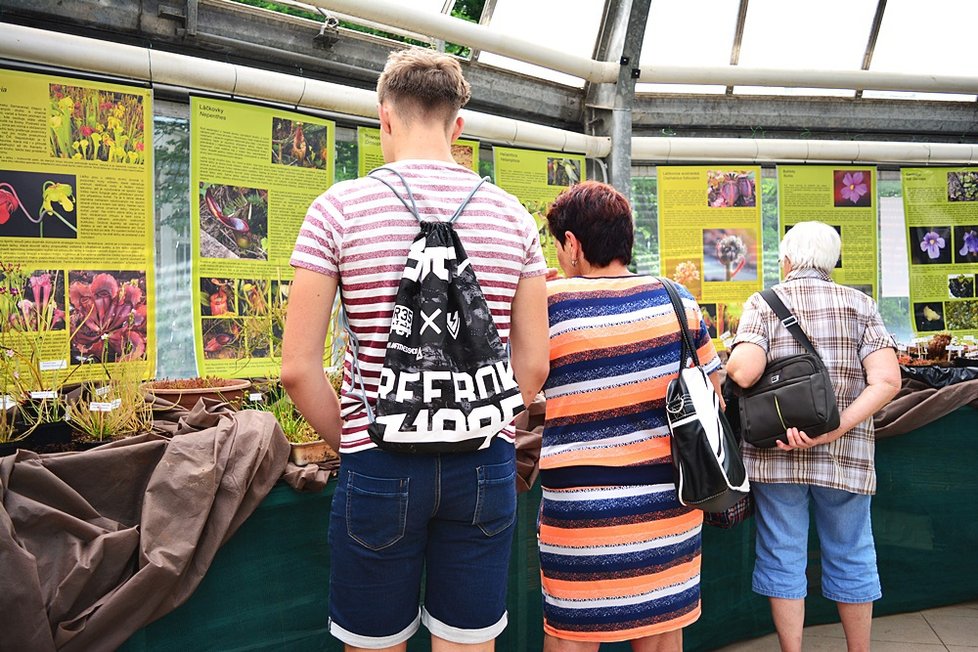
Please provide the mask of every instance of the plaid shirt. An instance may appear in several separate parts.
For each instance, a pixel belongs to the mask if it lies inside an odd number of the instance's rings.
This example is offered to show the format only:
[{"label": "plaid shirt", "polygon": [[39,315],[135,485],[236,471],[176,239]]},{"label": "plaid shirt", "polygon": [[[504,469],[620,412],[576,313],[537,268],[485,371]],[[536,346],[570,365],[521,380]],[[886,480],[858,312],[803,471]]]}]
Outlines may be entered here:
[{"label": "plaid shirt", "polygon": [[[837,284],[825,273],[812,269],[801,269],[790,272],[783,282],[773,288],[792,312],[822,358],[831,378],[840,412],[847,408],[867,386],[861,360],[875,351],[896,345],[884,325],[874,301],[860,291]],[[874,494],[876,487],[874,460],[875,439],[872,418],[868,418],[831,444],[785,452],[776,448],[760,449],[744,443],[743,450],[748,476],[753,481],[775,483],[799,483],[839,489],[859,494]],[[734,344],[748,341],[766,350],[768,362],[791,355],[804,353],[804,349],[786,329],[758,292],[746,301]]]}]

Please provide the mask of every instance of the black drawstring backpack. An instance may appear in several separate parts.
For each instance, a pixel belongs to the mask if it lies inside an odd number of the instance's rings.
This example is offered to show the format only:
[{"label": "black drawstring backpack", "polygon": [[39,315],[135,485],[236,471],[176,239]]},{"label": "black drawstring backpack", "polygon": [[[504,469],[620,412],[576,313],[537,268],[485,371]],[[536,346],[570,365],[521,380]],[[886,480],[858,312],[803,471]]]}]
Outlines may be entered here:
[{"label": "black drawstring backpack", "polygon": [[[389,188],[420,223],[421,230],[411,246],[395,300],[384,363],[381,372],[376,407],[371,407],[366,397],[357,357],[359,343],[350,331],[350,340],[353,356],[353,384],[358,387],[370,421],[368,430],[371,440],[384,450],[406,453],[438,453],[471,451],[488,447],[493,437],[526,408],[511,369],[508,348],[503,345],[478,281],[453,224],[488,177],[481,179],[447,222],[421,220],[408,182],[395,170],[381,166],[369,175]],[[407,199],[377,173],[386,171],[396,175],[406,191]]]}]

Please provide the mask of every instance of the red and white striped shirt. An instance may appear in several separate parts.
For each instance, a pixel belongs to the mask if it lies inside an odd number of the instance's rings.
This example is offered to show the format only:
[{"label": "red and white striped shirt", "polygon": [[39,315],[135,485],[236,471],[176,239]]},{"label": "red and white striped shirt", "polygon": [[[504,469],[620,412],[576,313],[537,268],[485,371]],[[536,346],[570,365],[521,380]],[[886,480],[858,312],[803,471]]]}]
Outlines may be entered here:
[{"label": "red and white striped shirt", "polygon": [[[388,187],[376,179],[362,178],[336,184],[312,202],[299,234],[290,264],[340,279],[341,297],[352,331],[359,341],[359,364],[368,398],[373,404],[385,353],[395,297],[410,247],[419,232],[418,222]],[[504,344],[509,338],[511,303],[520,279],[547,273],[534,220],[516,198],[488,182],[479,189],[454,225],[470,260]],[[480,179],[470,169],[448,162],[410,160],[387,164],[407,179],[421,219],[448,221]],[[360,400],[350,395],[352,354],[347,349],[341,405],[343,419],[340,452],[346,454],[374,448],[366,432],[368,420]],[[406,200],[407,192],[398,178],[391,173],[380,173]],[[515,436],[511,424],[499,435],[511,441]]]}]

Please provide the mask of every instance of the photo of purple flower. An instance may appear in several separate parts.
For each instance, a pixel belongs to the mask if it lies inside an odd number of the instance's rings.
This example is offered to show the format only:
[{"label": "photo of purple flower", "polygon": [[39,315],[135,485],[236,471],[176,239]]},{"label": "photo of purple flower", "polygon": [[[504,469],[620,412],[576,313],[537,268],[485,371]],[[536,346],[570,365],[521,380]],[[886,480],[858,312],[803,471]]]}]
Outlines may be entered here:
[{"label": "photo of purple flower", "polygon": [[957,226],[953,228],[954,238],[955,263],[971,263],[978,262],[978,225],[970,225],[968,226]]},{"label": "photo of purple flower", "polygon": [[938,226],[936,227],[913,227],[909,228],[908,241],[910,243],[911,259],[912,264],[946,264],[951,263],[951,253],[953,248],[950,246],[951,226]]},{"label": "photo of purple flower", "polygon": [[868,207],[873,205],[873,196],[871,180],[872,176],[870,170],[834,170],[833,174],[834,182],[834,207]]},{"label": "photo of purple flower", "polygon": [[928,231],[921,240],[919,244],[922,251],[925,251],[930,259],[934,259],[939,258],[941,249],[945,248],[945,239],[936,232],[934,231]]}]

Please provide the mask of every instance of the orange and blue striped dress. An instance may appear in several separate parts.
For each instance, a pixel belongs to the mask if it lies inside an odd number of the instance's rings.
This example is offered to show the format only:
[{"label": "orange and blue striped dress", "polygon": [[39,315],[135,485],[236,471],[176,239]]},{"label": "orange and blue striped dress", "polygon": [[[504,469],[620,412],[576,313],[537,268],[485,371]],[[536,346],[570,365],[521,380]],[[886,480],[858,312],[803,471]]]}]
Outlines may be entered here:
[{"label": "orange and blue striped dress", "polygon": [[[682,628],[699,618],[702,512],[678,504],[670,459],[670,436],[664,408],[666,386],[678,374],[680,351],[679,325],[667,293],[655,277],[630,275],[617,277],[559,279],[548,284],[551,370],[545,388],[547,403],[541,458],[542,507],[538,531],[544,605],[544,631],[563,639],[606,642],[631,640]],[[679,288],[700,359],[709,373],[721,366],[694,298],[683,288]]]}]

